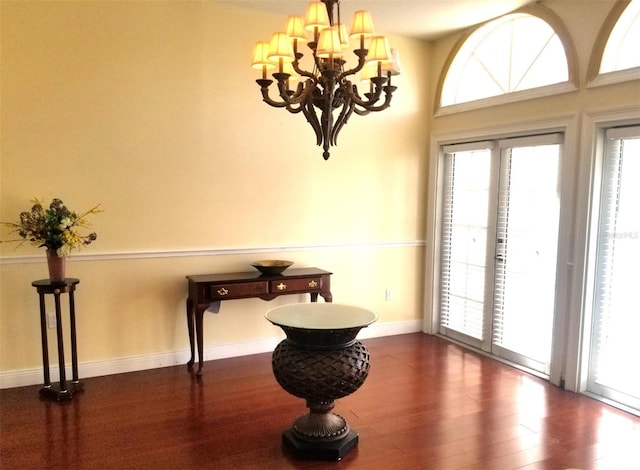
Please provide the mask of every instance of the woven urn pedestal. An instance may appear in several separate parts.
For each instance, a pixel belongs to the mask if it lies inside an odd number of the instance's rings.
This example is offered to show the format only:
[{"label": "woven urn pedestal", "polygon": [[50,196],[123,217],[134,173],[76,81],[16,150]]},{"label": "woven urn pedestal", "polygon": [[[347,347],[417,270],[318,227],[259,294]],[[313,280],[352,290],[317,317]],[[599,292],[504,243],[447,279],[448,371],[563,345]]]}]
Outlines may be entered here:
[{"label": "woven urn pedestal", "polygon": [[361,329],[376,321],[377,317],[373,312],[357,307],[331,303],[288,304],[273,309],[266,313],[267,320],[283,329],[287,337],[275,349],[272,358],[273,373],[279,384],[290,394],[305,399],[310,412],[299,417],[282,434],[283,445],[300,458],[328,460],[340,460],[358,445],[358,433],[351,429],[343,417],[332,412],[335,400],[353,394],[364,382],[370,369],[370,358],[367,347],[355,338]]}]

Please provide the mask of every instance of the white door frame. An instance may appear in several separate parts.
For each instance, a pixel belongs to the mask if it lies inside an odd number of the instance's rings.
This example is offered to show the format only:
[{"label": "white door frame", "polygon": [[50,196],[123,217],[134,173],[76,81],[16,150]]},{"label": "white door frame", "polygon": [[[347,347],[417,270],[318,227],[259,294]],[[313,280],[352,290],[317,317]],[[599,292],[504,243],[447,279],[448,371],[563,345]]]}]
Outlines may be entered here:
[{"label": "white door frame", "polygon": [[570,314],[567,327],[570,333],[567,337],[565,388],[582,394],[587,388],[589,357],[589,344],[591,332],[593,289],[594,285],[596,245],[590,238],[590,233],[597,233],[597,213],[599,209],[599,197],[604,147],[604,130],[609,127],[640,123],[640,107],[633,107],[613,110],[584,113],[582,120],[581,148],[583,161],[577,178],[574,252],[575,268],[574,280],[570,295]]},{"label": "white door frame", "polygon": [[559,132],[564,134],[564,153],[561,168],[561,182],[562,186],[561,199],[556,292],[556,313],[554,321],[553,344],[551,362],[550,382],[559,386],[564,379],[567,352],[569,324],[573,318],[569,293],[575,284],[574,257],[575,204],[574,199],[579,160],[576,152],[578,142],[577,129],[578,116],[573,115],[552,119],[505,125],[500,127],[484,128],[431,135],[431,141],[426,209],[425,291],[424,303],[423,331],[430,334],[436,334],[438,330],[439,295],[440,243],[443,168],[443,159],[442,146],[453,143],[499,139],[539,133]]}]

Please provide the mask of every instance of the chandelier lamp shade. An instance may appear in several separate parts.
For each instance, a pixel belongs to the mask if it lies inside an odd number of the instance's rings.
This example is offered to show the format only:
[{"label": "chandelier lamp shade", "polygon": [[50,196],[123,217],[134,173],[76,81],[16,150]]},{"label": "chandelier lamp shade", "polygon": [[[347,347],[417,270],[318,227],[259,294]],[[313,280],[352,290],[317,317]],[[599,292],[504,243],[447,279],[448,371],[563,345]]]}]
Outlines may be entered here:
[{"label": "chandelier lamp shade", "polygon": [[[375,34],[371,14],[365,10],[355,11],[349,33],[340,18],[340,0],[323,0],[308,3],[305,16],[289,15],[285,31],[275,32],[269,42],[263,41],[256,44],[253,52],[252,67],[261,71],[261,78],[257,79],[264,102],[273,107],[284,108],[292,114],[302,113],[314,130],[318,145],[323,147],[323,157],[326,161],[330,155],[329,148],[337,144],[338,135],[353,113],[363,115],[384,110],[389,107],[396,87],[391,85],[391,77],[401,73],[397,51],[390,49],[387,37]],[[357,43],[357,48],[352,51],[358,61],[349,69],[346,58],[350,39]],[[305,56],[300,50],[304,42],[310,50],[306,66],[302,62]],[[357,81],[365,92],[359,92]]]}]

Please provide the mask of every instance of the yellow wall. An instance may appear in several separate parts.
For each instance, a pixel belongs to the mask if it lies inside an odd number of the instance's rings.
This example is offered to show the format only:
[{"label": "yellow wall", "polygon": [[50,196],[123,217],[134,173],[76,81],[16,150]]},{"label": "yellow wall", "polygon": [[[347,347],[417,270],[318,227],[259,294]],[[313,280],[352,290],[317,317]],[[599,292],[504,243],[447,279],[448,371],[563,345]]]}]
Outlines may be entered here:
[{"label": "yellow wall", "polygon": [[[263,104],[249,62],[254,43],[282,27],[283,16],[252,11],[223,2],[125,1],[1,2],[1,221],[14,221],[32,197],[61,198],[73,209],[82,210],[100,202],[105,212],[91,219],[99,240],[69,259],[66,275],[82,279],[76,295],[80,360],[84,364],[186,350],[188,346],[184,309],[187,274],[251,270],[250,261],[275,257],[293,260],[298,267],[315,266],[331,270],[334,301],[361,305],[377,311],[382,325],[421,320],[424,216],[423,199],[426,193],[429,107],[424,77],[429,69],[430,44],[399,37],[390,38],[401,54],[403,73],[396,82],[399,88],[389,111],[364,117],[354,116],[343,131],[329,161],[324,161],[311,129],[301,115],[294,116]],[[30,282],[47,276],[44,251],[27,245],[17,248],[4,244],[0,246],[0,374],[41,367],[37,295]],[[270,306],[307,299],[299,295],[270,301],[246,300],[223,303],[221,315],[205,318],[205,346],[248,343],[281,334],[262,317]],[[393,289],[393,301],[383,300],[386,287]]]},{"label": "yellow wall", "polygon": [[[329,161],[323,161],[311,129],[302,116],[294,116],[261,103],[249,62],[253,44],[283,26],[284,17],[218,2],[129,1],[1,2],[1,86],[0,221],[14,220],[32,197],[60,197],[78,211],[100,201],[106,211],[93,219],[98,241],[69,260],[68,275],[82,279],[77,295],[80,360],[82,365],[185,351],[188,345],[184,311],[186,274],[250,270],[250,261],[274,257],[292,259],[298,267],[316,266],[332,271],[333,300],[368,307],[380,314],[379,325],[416,324],[422,316],[425,259],[431,264],[433,253],[423,239],[434,230],[434,219],[426,219],[435,189],[428,186],[434,156],[429,157],[429,136],[483,130],[558,118],[568,119],[573,124],[570,147],[576,173],[590,161],[581,146],[583,113],[640,107],[638,81],[592,88],[585,87],[585,77],[598,32],[614,1],[543,1],[563,22],[575,45],[578,68],[577,92],[433,118],[432,113],[437,81],[460,33],[429,43],[393,36],[392,43],[401,53],[403,72],[396,82],[399,87],[390,110],[363,118],[355,115],[345,127]],[[30,281],[47,276],[43,250],[0,245],[0,376],[41,367],[37,296]],[[269,302],[246,300],[223,303],[221,314],[205,318],[205,347],[255,343],[281,334],[262,317],[268,307],[307,299],[292,295]],[[384,301],[384,288],[394,289],[393,301]]]}]

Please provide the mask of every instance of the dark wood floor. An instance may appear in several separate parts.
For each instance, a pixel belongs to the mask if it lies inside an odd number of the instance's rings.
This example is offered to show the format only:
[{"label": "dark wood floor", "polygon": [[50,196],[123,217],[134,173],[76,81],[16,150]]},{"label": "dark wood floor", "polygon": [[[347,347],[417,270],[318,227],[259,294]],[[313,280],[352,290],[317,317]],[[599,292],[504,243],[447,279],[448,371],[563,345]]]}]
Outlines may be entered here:
[{"label": "dark wood floor", "polygon": [[196,381],[183,366],[119,375],[85,379],[86,390],[67,404],[39,400],[36,386],[0,391],[0,466],[3,470],[48,468],[81,469],[483,469],[635,469],[640,468],[640,419],[591,399],[554,387],[537,378],[434,337],[418,334],[364,340],[372,355],[371,373],[361,389],[338,402],[334,411],[345,417],[360,436],[359,447],[340,462],[313,462],[297,460],[281,448],[280,433],[298,416],[306,412],[303,401],[285,393],[272,376],[269,353],[207,362],[203,381]]}]

